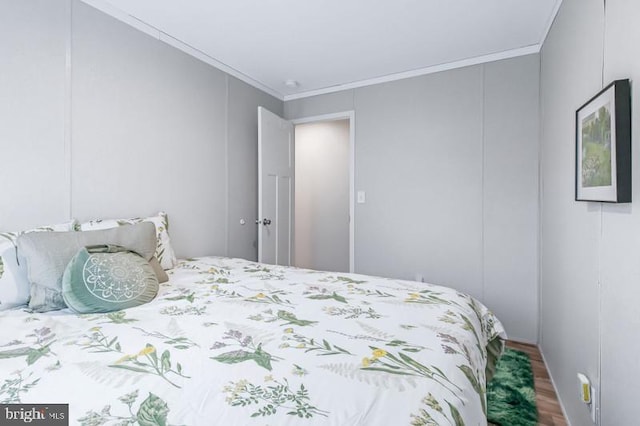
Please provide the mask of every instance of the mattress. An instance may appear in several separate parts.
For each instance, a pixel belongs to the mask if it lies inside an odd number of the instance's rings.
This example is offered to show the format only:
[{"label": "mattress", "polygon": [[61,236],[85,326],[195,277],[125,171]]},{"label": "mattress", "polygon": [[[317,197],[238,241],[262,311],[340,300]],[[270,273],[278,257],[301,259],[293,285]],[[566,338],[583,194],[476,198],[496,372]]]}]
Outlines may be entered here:
[{"label": "mattress", "polygon": [[152,303],[130,309],[106,314],[77,315],[65,310],[41,315],[17,309],[0,313],[0,403],[69,404],[70,423],[88,425],[254,425],[316,424],[321,425],[486,425],[485,383],[506,338],[501,322],[477,300],[450,288],[414,282],[260,264],[239,259],[208,257],[180,261]]}]

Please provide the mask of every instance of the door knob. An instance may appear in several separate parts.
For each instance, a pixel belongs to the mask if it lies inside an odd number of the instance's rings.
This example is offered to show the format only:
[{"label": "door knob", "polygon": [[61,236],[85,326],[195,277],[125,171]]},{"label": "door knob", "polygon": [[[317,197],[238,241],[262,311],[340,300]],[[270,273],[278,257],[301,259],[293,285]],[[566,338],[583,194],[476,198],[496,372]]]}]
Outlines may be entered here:
[{"label": "door knob", "polygon": [[262,224],[266,226],[271,224],[271,220],[266,218],[262,219],[264,220],[256,220],[255,224]]}]

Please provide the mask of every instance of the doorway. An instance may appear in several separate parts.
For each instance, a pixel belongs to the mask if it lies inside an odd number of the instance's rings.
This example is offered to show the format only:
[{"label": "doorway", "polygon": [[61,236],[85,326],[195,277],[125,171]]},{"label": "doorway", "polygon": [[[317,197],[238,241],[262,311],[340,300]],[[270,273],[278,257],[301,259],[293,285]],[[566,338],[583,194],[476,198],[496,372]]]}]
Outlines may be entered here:
[{"label": "doorway", "polygon": [[302,122],[295,122],[295,186],[294,265],[303,268],[339,272],[350,272],[352,268],[351,225],[351,144],[351,122],[350,117],[329,119],[309,119]]}]

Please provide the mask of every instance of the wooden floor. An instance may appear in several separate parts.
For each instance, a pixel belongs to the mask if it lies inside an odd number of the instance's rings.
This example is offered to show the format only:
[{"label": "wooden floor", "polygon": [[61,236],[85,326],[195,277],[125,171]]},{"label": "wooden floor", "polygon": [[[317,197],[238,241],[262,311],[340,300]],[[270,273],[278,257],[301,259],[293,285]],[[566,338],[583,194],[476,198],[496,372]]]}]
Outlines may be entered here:
[{"label": "wooden floor", "polygon": [[538,410],[539,426],[568,426],[560,406],[553,386],[539,350],[537,346],[509,341],[508,340],[507,346],[514,349],[519,350],[528,354],[530,358],[535,381],[536,401]]}]

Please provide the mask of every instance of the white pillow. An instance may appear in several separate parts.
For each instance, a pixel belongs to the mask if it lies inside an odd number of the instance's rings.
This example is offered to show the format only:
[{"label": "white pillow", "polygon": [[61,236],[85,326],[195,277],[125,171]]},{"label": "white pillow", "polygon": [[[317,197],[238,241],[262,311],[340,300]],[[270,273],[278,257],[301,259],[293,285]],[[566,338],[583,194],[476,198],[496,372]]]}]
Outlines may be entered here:
[{"label": "white pillow", "polygon": [[128,224],[134,224],[142,222],[150,222],[154,224],[156,228],[157,242],[157,246],[155,256],[164,270],[171,269],[177,265],[177,260],[173,248],[172,248],[168,231],[168,218],[166,212],[159,212],[157,216],[142,218],[121,219],[93,220],[80,224],[76,230],[82,231],[108,229]]},{"label": "white pillow", "polygon": [[25,265],[18,263],[16,247],[16,240],[19,235],[32,232],[49,232],[54,231],[59,232],[70,231],[74,229],[75,225],[75,221],[71,221],[67,223],[41,227],[25,231],[13,232],[0,232],[0,311],[16,307],[27,305],[30,295],[30,288]]}]

